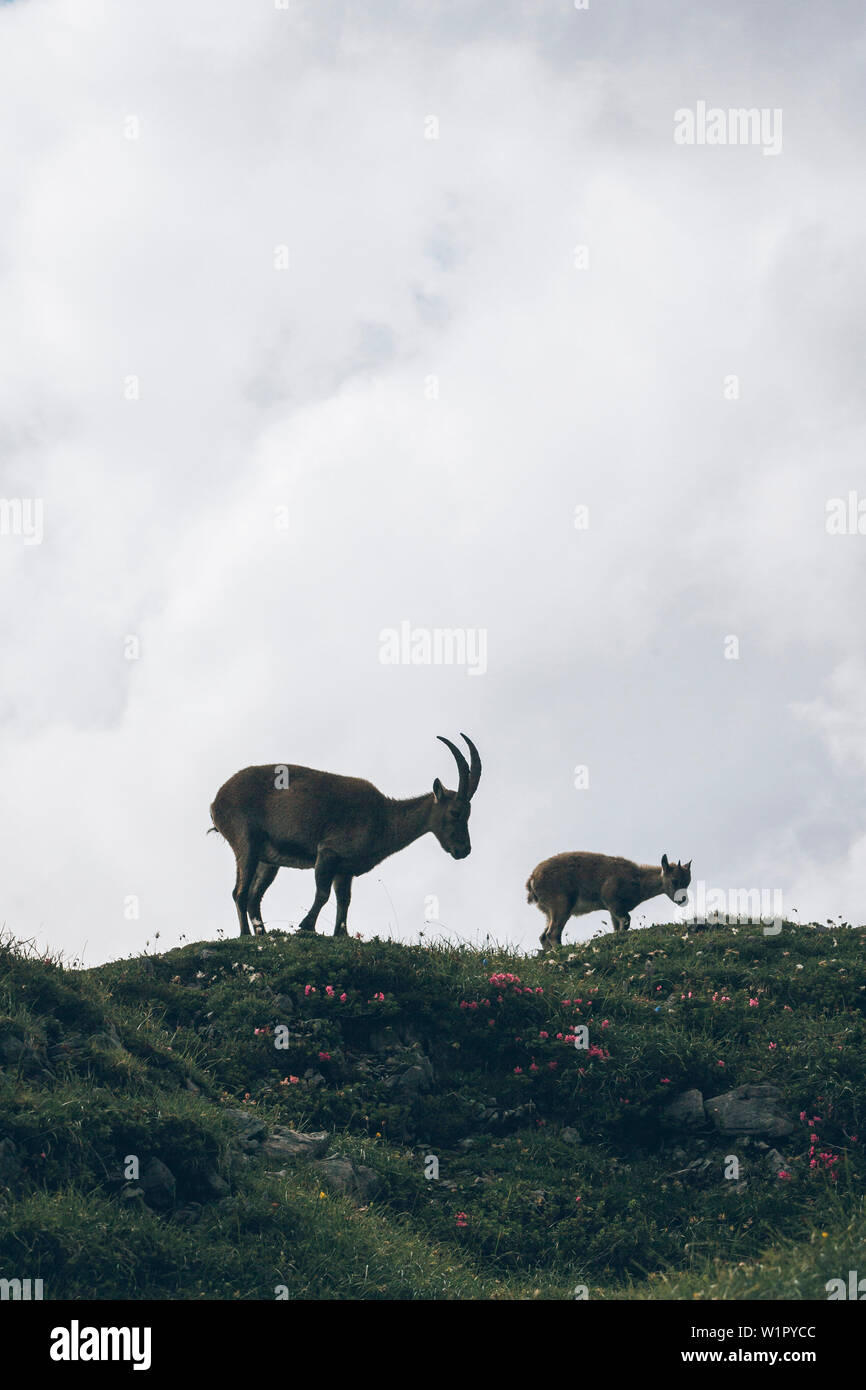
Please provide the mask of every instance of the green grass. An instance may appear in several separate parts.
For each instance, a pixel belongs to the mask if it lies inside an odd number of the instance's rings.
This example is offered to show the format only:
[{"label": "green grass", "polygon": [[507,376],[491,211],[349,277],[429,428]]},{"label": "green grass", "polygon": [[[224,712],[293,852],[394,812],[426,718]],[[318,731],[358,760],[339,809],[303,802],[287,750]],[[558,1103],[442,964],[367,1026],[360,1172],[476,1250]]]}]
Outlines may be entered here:
[{"label": "green grass", "polygon": [[[691,932],[670,925],[603,938],[542,959],[509,952],[284,935],[209,942],[80,972],[5,942],[0,954],[0,1277],[43,1278],[46,1298],[271,1299],[279,1287],[288,1298],[569,1298],[583,1285],[591,1298],[826,1298],[825,1282],[865,1267],[866,1030],[862,932],[843,926],[827,932],[788,923],[777,937],[748,926]],[[709,1097],[744,1083],[770,1080],[780,1086],[796,1132],[778,1141],[788,1176],[780,1178],[754,1142],[664,1127],[660,1112],[674,1094],[694,1086]],[[378,1173],[381,1189],[365,1207],[329,1189],[311,1166],[240,1153],[229,1109],[242,1107],[271,1125],[330,1132],[330,1152],[346,1155]],[[124,1190],[123,1162],[162,1159],[176,1179],[175,1201],[159,1211]],[[416,1091],[392,1083],[413,1063],[433,1078]],[[589,1052],[571,1042],[579,1024],[589,1027]],[[740,1184],[723,1176],[730,1155],[741,1164]],[[704,1173],[681,1173],[697,1158],[709,1160]],[[433,1156],[439,1179],[424,1177]]]}]

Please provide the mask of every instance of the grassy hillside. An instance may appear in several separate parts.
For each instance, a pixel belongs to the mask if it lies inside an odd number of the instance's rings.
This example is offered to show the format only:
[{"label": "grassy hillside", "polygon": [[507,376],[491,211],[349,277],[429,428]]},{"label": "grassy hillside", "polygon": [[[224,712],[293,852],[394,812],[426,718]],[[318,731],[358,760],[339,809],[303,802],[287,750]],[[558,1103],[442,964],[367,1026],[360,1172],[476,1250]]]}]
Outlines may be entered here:
[{"label": "grassy hillside", "polygon": [[[554,958],[280,934],[207,943],[80,972],[35,957],[9,943],[0,949],[0,1277],[43,1278],[46,1298],[317,1298],[570,1298],[583,1285],[590,1298],[826,1298],[824,1283],[865,1265],[866,995],[863,931],[788,925],[774,938],[755,927],[654,928],[564,949]],[[663,1109],[691,1088],[708,1098],[761,1081],[778,1085],[791,1134],[720,1135],[709,1119],[666,1124]],[[293,1131],[323,1134],[305,1153]],[[588,1048],[574,1046],[581,1025],[588,1027]]]}]

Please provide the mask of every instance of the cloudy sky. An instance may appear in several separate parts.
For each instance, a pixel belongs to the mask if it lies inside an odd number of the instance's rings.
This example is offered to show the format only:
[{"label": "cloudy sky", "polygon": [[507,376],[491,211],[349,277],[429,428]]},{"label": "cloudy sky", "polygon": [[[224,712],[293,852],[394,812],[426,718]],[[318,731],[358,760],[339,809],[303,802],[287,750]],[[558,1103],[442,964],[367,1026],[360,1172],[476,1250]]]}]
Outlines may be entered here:
[{"label": "cloudy sky", "polygon": [[[0,919],[10,934],[91,962],[236,931],[231,850],[207,831],[213,793],[240,766],[292,762],[367,777],[395,797],[454,782],[453,761],[434,735],[469,732],[485,760],[467,861],[451,861],[430,835],[355,883],[349,930],[415,940],[438,900],[428,935],[535,946],[543,921],[523,885],[538,860],[564,849],[687,859],[708,887],[777,890],[802,919],[866,920],[866,656],[863,622],[865,538],[856,527],[864,476],[864,27],[860,5],[612,0],[483,0],[190,0],[107,6],[99,0],[17,0],[0,6],[0,112],[7,135],[0,167],[0,534],[3,655],[0,685]],[[386,664],[382,633],[408,622],[413,630],[457,629],[487,645],[475,666]],[[745,108],[777,120],[781,149],[715,125],[716,138],[678,143],[676,113]],[[265,921],[296,925],[312,899],[312,874],[284,869],[265,900]],[[569,925],[566,941],[603,928],[598,913]],[[671,920],[672,905],[659,898],[633,920]]]}]

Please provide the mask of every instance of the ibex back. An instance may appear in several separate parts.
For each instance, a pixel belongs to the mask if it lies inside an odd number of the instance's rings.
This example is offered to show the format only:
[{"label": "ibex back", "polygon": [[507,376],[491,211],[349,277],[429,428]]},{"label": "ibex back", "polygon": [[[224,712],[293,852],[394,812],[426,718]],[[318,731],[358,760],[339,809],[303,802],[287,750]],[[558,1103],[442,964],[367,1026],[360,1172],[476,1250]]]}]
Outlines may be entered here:
[{"label": "ibex back", "polygon": [[674,902],[683,903],[691,879],[690,864],[670,864],[666,855],[662,855],[661,866],[641,865],[626,859],[588,852],[560,853],[544,861],[535,868],[527,881],[528,901],[536,903],[547,916],[547,923],[541,938],[542,949],[550,949],[561,944],[563,928],[569,918],[597,910],[606,910],[610,913],[614,931],[627,930],[630,925],[630,913],[639,903],[664,893]]},{"label": "ibex back", "polygon": [[337,907],[335,934],[346,934],[352,880],[430,831],[446,851],[459,860],[471,852],[468,825],[470,802],[480,780],[481,762],[474,744],[462,734],[470,752],[471,767],[455,744],[438,735],[453,753],[460,774],[457,792],[446,789],[437,777],[431,792],[404,800],[390,799],[365,780],[285,764],[250,767],[235,774],[219,790],[210,809],[213,827],[231,844],[238,869],[233,893],[242,935],[262,931],[261,900],[281,866],[315,869],[315,898],[298,930],[313,931],[319,914],[334,887]]}]

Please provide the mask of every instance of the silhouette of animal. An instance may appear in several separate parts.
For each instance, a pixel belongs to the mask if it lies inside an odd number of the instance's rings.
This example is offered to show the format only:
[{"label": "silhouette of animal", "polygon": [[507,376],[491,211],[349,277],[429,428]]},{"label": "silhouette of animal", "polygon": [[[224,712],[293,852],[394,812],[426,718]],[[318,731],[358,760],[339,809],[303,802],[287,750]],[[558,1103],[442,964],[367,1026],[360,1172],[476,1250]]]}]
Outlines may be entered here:
[{"label": "silhouette of animal", "polygon": [[448,739],[437,735],[453,754],[460,774],[457,791],[448,790],[436,777],[431,792],[403,800],[388,798],[368,781],[295,765],[253,766],[235,773],[219,790],[210,809],[213,826],[230,844],[236,859],[236,878],[233,895],[242,934],[264,931],[261,909],[262,898],[281,867],[315,869],[315,900],[297,929],[314,933],[317,918],[334,887],[337,911],[334,935],[347,935],[347,917],[353,878],[367,872],[429,831],[455,860],[468,856],[471,848],[468,826],[470,803],[481,777],[481,761],[473,742],[463,734],[472,762]]},{"label": "silhouette of animal", "polygon": [[589,852],[566,852],[542,861],[532,872],[527,882],[528,902],[537,904],[547,917],[547,924],[540,938],[542,949],[551,949],[561,944],[563,928],[570,918],[601,909],[610,912],[614,931],[627,930],[630,925],[630,913],[639,903],[664,893],[676,903],[684,902],[691,879],[691,863],[671,865],[666,855],[662,855],[661,866],[641,865],[626,859]]}]

